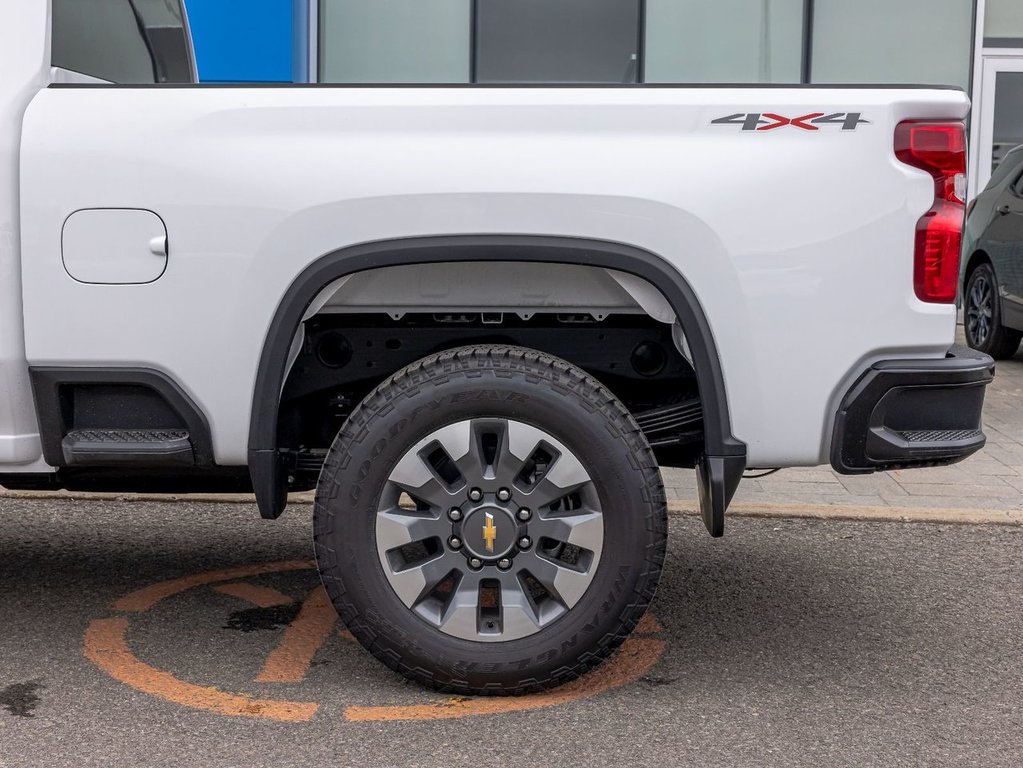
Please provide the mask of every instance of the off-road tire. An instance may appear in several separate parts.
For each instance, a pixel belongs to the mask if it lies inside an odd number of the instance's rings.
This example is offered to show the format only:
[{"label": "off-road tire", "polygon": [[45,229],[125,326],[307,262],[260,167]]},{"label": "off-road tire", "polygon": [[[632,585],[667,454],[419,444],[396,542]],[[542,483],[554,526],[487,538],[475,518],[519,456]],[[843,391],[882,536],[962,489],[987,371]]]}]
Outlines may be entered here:
[{"label": "off-road tire", "polygon": [[[556,686],[580,676],[612,655],[640,620],[656,591],[666,546],[666,507],[663,486],[653,453],[640,428],[622,403],[595,379],[565,361],[530,349],[505,346],[472,346],[439,353],[409,365],[380,384],[351,414],[331,446],[317,486],[314,523],[315,556],[323,583],[340,617],[358,641],[386,666],[423,685],[445,692],[480,695],[523,694]],[[442,426],[477,417],[515,419],[546,431],[568,446],[588,470],[600,499],[604,518],[604,549],[589,586],[572,609],[534,634],[501,642],[476,642],[447,635],[405,606],[389,583],[377,553],[375,527],[381,493],[391,470],[408,449]]]}]

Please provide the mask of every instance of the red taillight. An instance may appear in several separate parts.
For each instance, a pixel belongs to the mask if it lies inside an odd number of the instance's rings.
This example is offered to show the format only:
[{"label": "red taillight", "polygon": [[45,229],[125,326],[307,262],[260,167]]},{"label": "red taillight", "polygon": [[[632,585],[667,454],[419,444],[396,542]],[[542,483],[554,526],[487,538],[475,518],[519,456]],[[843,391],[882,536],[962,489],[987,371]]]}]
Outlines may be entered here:
[{"label": "red taillight", "polygon": [[965,126],[960,122],[910,122],[898,124],[895,135],[895,152],[900,162],[927,171],[935,180],[935,204],[917,223],[914,268],[914,286],[917,297],[922,301],[936,303],[951,303],[956,298],[963,225],[965,213],[966,145]]}]

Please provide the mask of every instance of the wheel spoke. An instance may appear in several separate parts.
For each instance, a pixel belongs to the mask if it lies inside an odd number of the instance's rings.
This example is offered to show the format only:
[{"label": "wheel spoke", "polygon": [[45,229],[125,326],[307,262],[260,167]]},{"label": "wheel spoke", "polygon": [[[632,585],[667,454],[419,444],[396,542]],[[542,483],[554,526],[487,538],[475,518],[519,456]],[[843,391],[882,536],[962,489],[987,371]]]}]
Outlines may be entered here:
[{"label": "wheel spoke", "polygon": [[449,634],[465,638],[477,637],[479,630],[479,599],[480,575],[467,572],[460,581],[440,620],[439,626],[441,630]]},{"label": "wheel spoke", "polygon": [[427,503],[435,510],[445,510],[462,498],[456,493],[451,491],[430,475],[427,481],[418,486],[396,480],[392,475],[391,482],[401,490],[413,497]]},{"label": "wheel spoke", "polygon": [[389,480],[404,491],[440,509],[446,509],[457,497],[457,493],[464,485],[464,481],[454,483],[451,488],[428,461],[429,455],[440,448],[457,467],[470,452],[470,435],[469,422],[460,422],[437,431],[420,442],[406,453],[391,472]]},{"label": "wheel spoke", "polygon": [[458,460],[457,465],[463,476],[468,480],[470,485],[478,485],[480,480],[503,480],[498,472],[502,458],[507,456],[506,440],[507,421],[502,419],[478,419],[471,422],[470,449],[466,455]]},{"label": "wheel spoke", "polygon": [[574,514],[560,516],[538,517],[530,527],[537,539],[542,536],[577,546],[599,556],[604,538],[603,516],[597,512],[582,512]]},{"label": "wheel spoke", "polygon": [[972,277],[968,290],[968,297],[965,310],[965,325],[971,343],[978,345],[986,344],[994,326],[995,302],[997,298],[995,286],[982,274],[977,274]]},{"label": "wheel spoke", "polygon": [[512,421],[508,422],[498,461],[497,472],[497,477],[499,481],[509,487],[514,484],[527,462],[544,441],[549,440],[549,436],[541,430],[526,424]]},{"label": "wheel spoke", "polygon": [[519,495],[525,506],[538,510],[546,507],[578,491],[590,483],[588,476],[575,476],[574,480],[563,477],[552,477],[557,469],[557,463],[549,475],[544,477],[530,492]]},{"label": "wheel spoke", "polygon": [[541,627],[541,621],[533,606],[532,602],[526,594],[520,582],[516,579],[506,579],[502,585],[501,594],[501,625],[502,635],[513,636],[522,636],[534,633]]},{"label": "wheel spoke", "polygon": [[978,280],[974,284],[971,292],[971,296],[974,306],[979,307],[984,303],[985,284],[982,280]]},{"label": "wheel spoke", "polygon": [[460,559],[443,553],[427,561],[399,570],[391,569],[388,575],[388,579],[395,592],[405,605],[411,608],[423,600],[459,563]]},{"label": "wheel spoke", "polygon": [[450,530],[450,525],[445,518],[419,515],[398,510],[378,512],[376,532],[378,549],[383,553],[405,545],[435,537],[445,538]]},{"label": "wheel spoke", "polygon": [[576,457],[566,450],[561,450],[551,467],[536,486],[522,495],[528,505],[536,510],[549,505],[589,484],[591,480],[585,469]]},{"label": "wheel spoke", "polygon": [[534,553],[530,553],[524,557],[517,558],[516,565],[527,571],[541,583],[547,591],[567,608],[573,607],[582,596],[589,585],[593,575],[588,571],[578,571],[558,564]]}]

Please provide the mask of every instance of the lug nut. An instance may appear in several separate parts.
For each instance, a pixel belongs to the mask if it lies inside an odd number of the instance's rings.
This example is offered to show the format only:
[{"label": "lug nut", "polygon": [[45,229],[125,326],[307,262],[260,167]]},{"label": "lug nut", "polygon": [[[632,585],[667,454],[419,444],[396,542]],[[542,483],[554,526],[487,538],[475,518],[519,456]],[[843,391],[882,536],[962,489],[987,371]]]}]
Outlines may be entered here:
[{"label": "lug nut", "polygon": [[531,511],[527,508],[521,508],[518,512],[517,516],[519,520],[524,521],[528,521],[531,517]]},{"label": "lug nut", "polygon": [[474,557],[469,559],[468,563],[470,567],[475,570],[482,568],[483,564],[482,560]]},{"label": "lug nut", "polygon": [[449,545],[452,549],[457,550],[462,547],[462,542],[460,538],[453,536],[449,540]]},{"label": "lug nut", "polygon": [[498,568],[502,570],[506,570],[510,569],[512,564],[510,559],[506,558],[502,558],[498,563]]},{"label": "lug nut", "polygon": [[459,521],[462,517],[462,513],[460,509],[456,507],[449,509],[448,516],[451,521]]},{"label": "lug nut", "polygon": [[483,496],[483,492],[478,488],[472,488],[468,493],[468,498],[474,502],[478,502],[482,500]]},{"label": "lug nut", "polygon": [[532,544],[531,540],[527,535],[519,539],[518,544],[519,548],[525,550],[529,548]]},{"label": "lug nut", "polygon": [[506,488],[501,488],[497,493],[497,497],[499,501],[506,502],[510,500],[512,495],[510,491]]}]

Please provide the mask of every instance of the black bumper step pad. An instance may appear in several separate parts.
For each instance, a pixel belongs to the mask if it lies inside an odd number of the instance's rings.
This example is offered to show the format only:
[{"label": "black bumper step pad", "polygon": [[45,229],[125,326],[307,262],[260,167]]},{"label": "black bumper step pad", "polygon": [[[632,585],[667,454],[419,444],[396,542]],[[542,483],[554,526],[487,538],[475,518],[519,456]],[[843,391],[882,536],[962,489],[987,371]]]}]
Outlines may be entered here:
[{"label": "black bumper step pad", "polygon": [[162,466],[169,465],[191,465],[195,463],[193,450],[188,431],[180,429],[77,429],[71,431],[63,438],[62,447],[67,466],[104,466],[143,465]]}]

